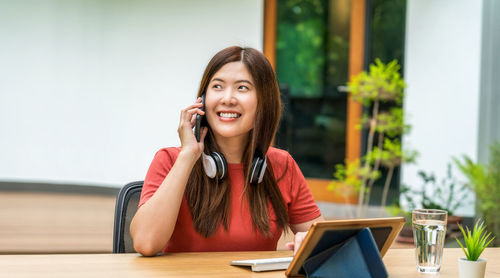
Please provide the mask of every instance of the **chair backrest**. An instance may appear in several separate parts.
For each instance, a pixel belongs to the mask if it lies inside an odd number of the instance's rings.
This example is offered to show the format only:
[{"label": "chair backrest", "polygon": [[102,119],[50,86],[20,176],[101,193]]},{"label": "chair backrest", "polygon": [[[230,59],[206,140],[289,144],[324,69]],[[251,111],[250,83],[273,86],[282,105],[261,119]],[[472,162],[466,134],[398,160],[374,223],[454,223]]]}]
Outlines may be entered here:
[{"label": "chair backrest", "polygon": [[131,253],[136,252],[133,247],[133,243],[129,231],[130,223],[137,210],[143,184],[143,181],[135,181],[127,184],[119,191],[116,202],[114,222],[113,245],[113,253]]}]

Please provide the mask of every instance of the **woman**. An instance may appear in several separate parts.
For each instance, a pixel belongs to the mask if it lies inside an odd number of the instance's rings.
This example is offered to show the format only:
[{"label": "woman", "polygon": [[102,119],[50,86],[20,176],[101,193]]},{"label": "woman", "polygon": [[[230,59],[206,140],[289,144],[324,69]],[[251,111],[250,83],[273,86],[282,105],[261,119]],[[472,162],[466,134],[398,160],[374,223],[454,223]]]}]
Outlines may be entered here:
[{"label": "woman", "polygon": [[[130,229],[136,251],[146,256],[153,256],[159,252],[276,250],[277,242],[284,228],[289,227],[296,234],[294,243],[286,244],[289,249],[297,248],[312,223],[322,219],[321,214],[296,163],[287,152],[271,147],[278,126],[281,113],[280,95],[274,71],[264,55],[255,49],[234,46],[222,50],[211,59],[204,73],[196,102],[182,110],[178,130],[181,146],[177,148],[164,148],[157,152],[145,179],[138,210],[132,221]],[[201,127],[199,143],[193,133],[197,115],[205,117],[208,127]],[[212,167],[219,168],[214,175],[209,162],[215,160]]]}]

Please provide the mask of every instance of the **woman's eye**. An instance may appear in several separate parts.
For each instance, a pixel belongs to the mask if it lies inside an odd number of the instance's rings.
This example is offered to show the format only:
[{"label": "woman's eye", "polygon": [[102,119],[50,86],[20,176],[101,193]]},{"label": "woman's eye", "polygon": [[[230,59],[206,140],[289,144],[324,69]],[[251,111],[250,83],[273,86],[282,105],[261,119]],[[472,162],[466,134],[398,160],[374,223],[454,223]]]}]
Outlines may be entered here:
[{"label": "woman's eye", "polygon": [[222,86],[218,84],[216,84],[212,86],[214,87],[212,88],[217,89],[222,89]]},{"label": "woman's eye", "polygon": [[242,85],[237,88],[240,90],[248,91],[250,89],[246,86]]}]

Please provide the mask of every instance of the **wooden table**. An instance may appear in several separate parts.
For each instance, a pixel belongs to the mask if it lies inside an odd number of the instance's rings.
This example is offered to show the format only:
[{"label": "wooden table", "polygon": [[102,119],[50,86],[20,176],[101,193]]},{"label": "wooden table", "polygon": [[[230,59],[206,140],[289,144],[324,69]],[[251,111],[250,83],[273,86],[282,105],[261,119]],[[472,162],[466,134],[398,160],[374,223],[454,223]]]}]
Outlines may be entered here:
[{"label": "wooden table", "polygon": [[[411,249],[390,249],[383,259],[391,278],[394,277],[425,277],[430,278],[437,277],[444,278],[442,277],[458,278],[458,258],[465,257],[461,248],[445,248],[444,251],[442,266],[439,274],[422,274],[417,272],[415,264],[415,249]],[[500,277],[500,248],[488,248],[482,253],[481,257],[487,259],[487,264],[485,277],[489,278]]]},{"label": "wooden table", "polygon": [[[284,271],[260,272],[251,272],[249,268],[230,266],[229,261],[234,260],[290,256],[290,251],[278,251],[274,252],[240,252],[200,253],[179,253],[150,258],[142,257],[137,254],[88,254],[66,255],[0,255],[0,277],[257,277],[261,278],[272,277],[284,277]],[[461,249],[445,249],[442,268],[439,275],[427,275],[417,273],[414,261],[414,249],[390,249],[384,258],[384,262],[391,277],[458,277],[458,266],[457,259],[463,255]],[[482,254],[488,261],[486,272],[486,277],[500,277],[500,248],[489,248]]]}]

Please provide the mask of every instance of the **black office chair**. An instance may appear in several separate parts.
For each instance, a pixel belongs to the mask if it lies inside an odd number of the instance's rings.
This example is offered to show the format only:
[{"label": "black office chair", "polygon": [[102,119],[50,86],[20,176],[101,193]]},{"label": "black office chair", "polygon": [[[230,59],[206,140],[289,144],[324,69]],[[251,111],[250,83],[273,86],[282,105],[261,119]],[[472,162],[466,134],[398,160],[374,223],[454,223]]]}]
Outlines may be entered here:
[{"label": "black office chair", "polygon": [[133,247],[133,243],[129,231],[130,223],[137,210],[143,184],[143,181],[135,181],[127,184],[119,191],[116,202],[114,223],[113,244],[113,253],[132,253],[136,252]]}]

